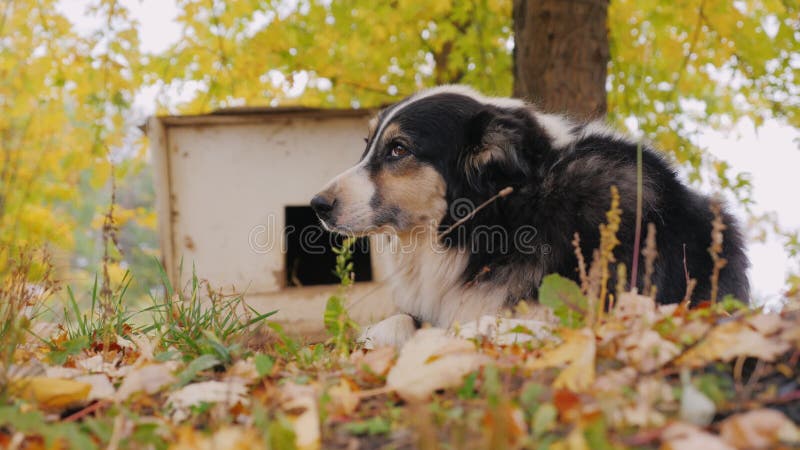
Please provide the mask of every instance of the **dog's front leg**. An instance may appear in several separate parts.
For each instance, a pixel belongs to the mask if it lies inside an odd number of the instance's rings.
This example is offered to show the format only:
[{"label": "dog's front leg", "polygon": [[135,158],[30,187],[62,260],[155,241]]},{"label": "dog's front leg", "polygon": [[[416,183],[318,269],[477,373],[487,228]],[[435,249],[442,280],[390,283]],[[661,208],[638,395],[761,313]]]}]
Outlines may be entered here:
[{"label": "dog's front leg", "polygon": [[369,349],[386,346],[391,346],[400,347],[409,339],[413,336],[417,328],[414,318],[407,314],[395,314],[375,324],[369,326],[364,330],[359,338],[359,342],[364,343],[364,348]]}]

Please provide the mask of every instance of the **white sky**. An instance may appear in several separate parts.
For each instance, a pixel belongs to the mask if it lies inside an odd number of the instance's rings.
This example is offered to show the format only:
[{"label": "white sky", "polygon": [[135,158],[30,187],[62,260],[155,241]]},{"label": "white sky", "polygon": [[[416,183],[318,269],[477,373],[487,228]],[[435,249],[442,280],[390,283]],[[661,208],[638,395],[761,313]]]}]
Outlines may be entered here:
[{"label": "white sky", "polygon": [[[754,188],[755,213],[775,211],[782,226],[794,229],[800,228],[800,210],[797,197],[800,192],[800,132],[776,121],[769,121],[756,132],[750,121],[745,121],[729,134],[705,129],[696,142],[719,158],[728,162],[735,172],[746,172],[750,174]],[[140,22],[139,32],[142,50],[148,52],[160,52],[180,38],[180,29],[175,20],[178,14],[175,0],[121,0],[130,9],[132,17]],[[771,236],[765,243],[750,242],[748,250],[752,265],[750,277],[755,299],[772,303],[777,300],[784,289],[785,279],[790,262],[780,242]],[[60,0],[59,9],[76,25],[78,30],[89,32],[102,24],[98,18],[86,16],[85,11],[89,0]],[[155,90],[148,90],[136,98],[136,105],[149,114],[155,109]],[[739,212],[740,221],[747,219]]]}]

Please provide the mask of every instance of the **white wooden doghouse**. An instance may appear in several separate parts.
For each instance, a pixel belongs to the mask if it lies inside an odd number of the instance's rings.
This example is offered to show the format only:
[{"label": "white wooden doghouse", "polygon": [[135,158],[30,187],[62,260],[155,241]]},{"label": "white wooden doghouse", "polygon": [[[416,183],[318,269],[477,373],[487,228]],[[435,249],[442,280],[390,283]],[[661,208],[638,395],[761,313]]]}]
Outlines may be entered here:
[{"label": "white wooden doghouse", "polygon": [[[260,311],[280,310],[273,318],[283,323],[290,332],[318,337],[323,329],[322,317],[326,300],[337,288],[333,270],[334,255],[329,250],[328,235],[321,232],[308,204],[311,198],[328,180],[356,163],[362,153],[370,110],[325,110],[301,108],[248,108],[227,110],[204,115],[152,117],[147,124],[155,175],[160,239],[164,265],[173,285],[186,286],[194,266],[199,277],[227,293],[243,293],[248,304]],[[381,282],[389,270],[379,254],[370,254],[363,244],[355,262],[356,282],[348,296],[354,304],[349,312],[355,320],[364,323],[385,317],[392,311],[390,296]]]}]

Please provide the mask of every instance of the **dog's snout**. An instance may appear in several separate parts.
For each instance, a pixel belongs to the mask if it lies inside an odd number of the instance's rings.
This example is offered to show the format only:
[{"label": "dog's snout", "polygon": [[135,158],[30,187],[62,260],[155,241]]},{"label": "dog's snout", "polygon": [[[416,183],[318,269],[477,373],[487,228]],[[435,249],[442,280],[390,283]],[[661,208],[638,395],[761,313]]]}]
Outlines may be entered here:
[{"label": "dog's snout", "polygon": [[311,206],[316,213],[321,219],[325,220],[329,218],[334,207],[336,201],[322,194],[318,194],[313,197],[310,203]]}]

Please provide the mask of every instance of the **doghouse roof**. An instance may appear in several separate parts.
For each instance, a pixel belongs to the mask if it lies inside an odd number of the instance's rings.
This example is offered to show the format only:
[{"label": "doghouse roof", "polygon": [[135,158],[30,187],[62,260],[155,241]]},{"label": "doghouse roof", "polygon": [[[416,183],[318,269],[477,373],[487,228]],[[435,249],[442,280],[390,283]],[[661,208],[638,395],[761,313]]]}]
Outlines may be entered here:
[{"label": "doghouse roof", "polygon": [[300,118],[320,119],[350,117],[368,117],[376,111],[372,109],[357,109],[315,108],[292,106],[284,107],[236,107],[219,109],[207,114],[158,116],[158,120],[165,126],[187,126],[233,124],[251,123],[269,120]]}]

